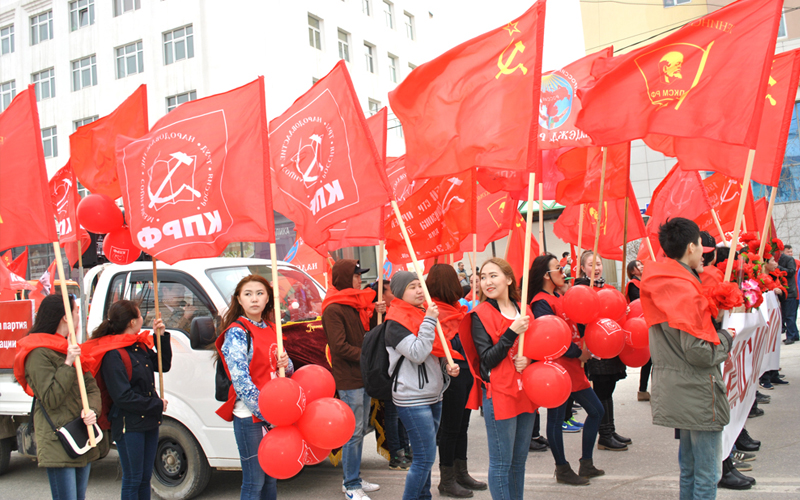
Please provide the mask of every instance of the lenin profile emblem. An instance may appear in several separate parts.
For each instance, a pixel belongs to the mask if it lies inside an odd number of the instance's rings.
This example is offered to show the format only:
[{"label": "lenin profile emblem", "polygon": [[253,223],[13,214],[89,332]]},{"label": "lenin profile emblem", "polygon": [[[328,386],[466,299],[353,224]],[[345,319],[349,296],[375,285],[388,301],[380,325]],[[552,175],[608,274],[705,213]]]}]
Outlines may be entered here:
[{"label": "lenin profile emblem", "polygon": [[644,78],[647,94],[650,101],[660,109],[668,107],[678,110],[693,88],[699,83],[714,41],[705,48],[687,43],[677,43],[660,46],[635,58],[634,62]]}]

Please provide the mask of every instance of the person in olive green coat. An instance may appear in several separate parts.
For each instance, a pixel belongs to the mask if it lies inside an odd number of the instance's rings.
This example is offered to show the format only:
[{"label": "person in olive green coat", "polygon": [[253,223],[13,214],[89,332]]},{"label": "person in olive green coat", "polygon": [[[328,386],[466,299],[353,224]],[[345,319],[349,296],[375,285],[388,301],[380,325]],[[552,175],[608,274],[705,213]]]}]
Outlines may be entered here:
[{"label": "person in olive green coat", "polygon": [[[80,354],[80,346],[70,345],[66,355],[44,347],[33,349],[25,360],[25,379],[37,398],[33,417],[37,447],[38,466],[47,469],[53,500],[84,500],[87,487],[91,463],[100,458],[100,448],[96,447],[75,459],[69,457],[42,412],[42,405],[57,429],[82,415],[86,425],[93,425],[101,409],[101,394],[94,378],[90,373],[84,373],[84,381],[91,410],[87,415],[83,412],[76,371],[73,363]],[[68,333],[67,321],[61,295],[53,294],[43,299],[30,333],[47,333],[66,337]],[[70,296],[70,304],[74,324],[78,325],[79,311],[74,298]]]}]

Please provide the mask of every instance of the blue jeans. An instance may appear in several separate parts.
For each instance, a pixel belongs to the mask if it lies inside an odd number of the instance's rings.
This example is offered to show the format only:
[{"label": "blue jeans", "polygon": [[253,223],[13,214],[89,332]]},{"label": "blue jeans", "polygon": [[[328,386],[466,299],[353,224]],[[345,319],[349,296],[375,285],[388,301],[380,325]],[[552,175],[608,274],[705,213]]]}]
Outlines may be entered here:
[{"label": "blue jeans", "polygon": [[436,455],[436,436],[441,418],[442,402],[431,405],[404,407],[397,407],[398,414],[406,429],[414,454],[412,464],[406,477],[405,487],[402,500],[414,500],[431,499],[431,471]]},{"label": "blue jeans", "polygon": [[47,472],[53,500],[84,500],[90,474],[91,463],[81,467],[46,468]]},{"label": "blue jeans", "polygon": [[240,418],[233,416],[233,423],[234,433],[239,452],[243,476],[240,496],[240,500],[277,500],[277,480],[267,475],[261,467],[258,461],[258,450],[263,437],[263,430],[267,424],[263,422],[254,422],[252,417]]},{"label": "blue jeans", "polygon": [[716,498],[717,486],[722,474],[722,431],[696,431],[680,430],[680,445],[679,452],[680,474],[680,500],[712,500]]},{"label": "blue jeans", "polygon": [[493,500],[522,500],[524,489],[525,462],[527,458],[535,417],[535,413],[524,413],[512,418],[500,420],[495,419],[492,399],[486,397],[486,392],[484,388],[483,395],[484,419],[486,423],[489,458],[489,466],[488,477],[489,489]]},{"label": "blue jeans", "polygon": [[148,500],[152,497],[150,483],[158,442],[159,430],[158,428],[143,432],[125,432],[116,441],[122,469],[122,477],[121,500]]},{"label": "blue jeans", "polygon": [[[604,413],[604,407],[591,387],[583,390],[571,393],[571,397],[585,409],[588,415],[582,431],[582,455],[581,460],[587,460],[592,459],[594,446],[598,433],[600,422]],[[562,424],[565,420],[567,403],[565,402],[562,406],[547,410],[547,437],[556,465],[563,465],[568,463],[565,456],[563,441],[563,433]]]},{"label": "blue jeans", "polygon": [[342,447],[342,463],[344,487],[349,490],[361,488],[360,468],[363,446],[363,441],[369,422],[369,416],[371,397],[366,393],[364,388],[350,390],[338,390],[339,398],[350,407],[354,414],[356,422],[354,433],[348,442]]},{"label": "blue jeans", "polygon": [[786,338],[787,340],[791,339],[796,341],[800,340],[800,334],[798,331],[797,323],[798,301],[796,298],[788,298],[782,304],[782,308],[783,322],[786,327]]},{"label": "blue jeans", "polygon": [[387,449],[392,457],[397,456],[400,450],[409,450],[408,436],[402,423],[399,418],[397,408],[391,400],[386,400],[384,403],[384,429]]}]

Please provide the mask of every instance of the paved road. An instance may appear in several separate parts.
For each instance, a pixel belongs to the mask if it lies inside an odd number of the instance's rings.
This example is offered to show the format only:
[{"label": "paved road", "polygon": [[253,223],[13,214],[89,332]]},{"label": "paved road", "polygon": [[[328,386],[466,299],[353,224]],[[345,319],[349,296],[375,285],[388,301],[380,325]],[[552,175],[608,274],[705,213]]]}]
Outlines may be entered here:
[{"label": "paved road", "polygon": [[[552,499],[591,498],[620,500],[678,498],[677,444],[672,430],[652,425],[649,403],[636,401],[639,369],[630,369],[628,378],[619,383],[616,394],[618,432],[633,439],[634,445],[626,452],[595,451],[595,464],[608,473],[585,487],[572,487],[556,484],[553,474],[554,464],[550,453],[531,453],[527,462],[526,497],[544,495]],[[782,348],[782,372],[792,384],[765,391],[772,396],[772,403],[764,406],[765,416],[748,420],[747,427],[753,437],[762,441],[762,448],[750,474],[759,481],[752,490],[741,492],[720,489],[719,499],[779,499],[800,498],[800,426],[797,421],[800,408],[800,344]],[[341,469],[332,467],[328,461],[318,466],[306,468],[298,477],[279,483],[279,498],[284,499],[340,499]],[[36,499],[49,498],[47,475],[32,462],[14,453],[11,459],[10,471],[0,478],[0,499]],[[381,485],[381,490],[371,495],[374,500],[400,499],[402,495],[405,473],[388,469],[387,462],[376,454],[374,437],[370,436],[366,441],[362,472],[364,477]],[[93,465],[87,498],[92,500],[118,498],[120,489],[116,452],[112,451],[107,458]],[[485,427],[479,414],[475,411],[470,429],[470,465],[475,477],[486,480],[488,465]],[[238,499],[242,475],[238,472],[215,472],[201,499]],[[580,434],[566,434],[567,459],[576,465],[580,454]],[[438,498],[438,467],[434,467],[434,496]],[[489,492],[476,492],[475,499],[490,499]]]}]

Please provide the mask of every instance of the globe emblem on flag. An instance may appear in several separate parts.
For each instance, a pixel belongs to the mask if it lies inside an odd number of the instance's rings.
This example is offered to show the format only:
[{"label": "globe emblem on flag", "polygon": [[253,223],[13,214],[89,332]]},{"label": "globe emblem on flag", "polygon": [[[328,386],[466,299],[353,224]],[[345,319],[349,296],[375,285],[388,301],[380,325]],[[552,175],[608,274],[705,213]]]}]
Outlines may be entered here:
[{"label": "globe emblem on flag", "polygon": [[149,178],[147,187],[148,207],[157,211],[166,205],[173,205],[183,201],[190,202],[201,197],[201,193],[194,188],[194,176],[197,159],[196,155],[190,155],[177,151],[163,156],[160,153],[148,171]]},{"label": "globe emblem on flag", "polygon": [[288,252],[284,260],[287,262],[292,262],[293,260],[296,256],[299,248],[300,240],[297,240]]},{"label": "globe emblem on flag", "polygon": [[562,126],[568,119],[571,113],[574,91],[571,85],[565,78],[557,74],[554,73],[542,76],[541,90],[539,112],[539,125],[548,130],[553,130]]}]

